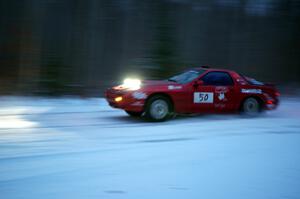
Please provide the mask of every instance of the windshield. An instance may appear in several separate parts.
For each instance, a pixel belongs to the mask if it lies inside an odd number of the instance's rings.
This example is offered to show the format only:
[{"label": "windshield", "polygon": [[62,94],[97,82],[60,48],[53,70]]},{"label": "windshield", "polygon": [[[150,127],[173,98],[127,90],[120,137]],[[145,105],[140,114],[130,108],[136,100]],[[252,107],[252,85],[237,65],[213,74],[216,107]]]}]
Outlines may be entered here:
[{"label": "windshield", "polygon": [[172,77],[167,80],[170,81],[175,82],[181,84],[185,84],[190,82],[197,78],[201,74],[205,71],[203,70],[189,70],[191,71],[187,71],[180,74]]}]

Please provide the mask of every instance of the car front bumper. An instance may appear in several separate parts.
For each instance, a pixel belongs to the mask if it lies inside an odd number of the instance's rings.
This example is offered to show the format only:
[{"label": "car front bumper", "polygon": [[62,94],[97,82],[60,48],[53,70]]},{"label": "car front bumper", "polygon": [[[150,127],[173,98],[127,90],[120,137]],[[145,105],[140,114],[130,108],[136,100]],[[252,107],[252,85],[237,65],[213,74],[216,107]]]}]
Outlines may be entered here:
[{"label": "car front bumper", "polygon": [[[118,90],[111,88],[112,89],[108,89],[105,93],[105,96],[107,101],[111,107],[116,108],[122,109],[127,111],[140,112],[144,111],[145,98],[139,98],[135,97],[137,92],[135,91],[126,91]],[[121,96],[121,101],[120,99]],[[116,99],[118,98],[119,100]]]}]

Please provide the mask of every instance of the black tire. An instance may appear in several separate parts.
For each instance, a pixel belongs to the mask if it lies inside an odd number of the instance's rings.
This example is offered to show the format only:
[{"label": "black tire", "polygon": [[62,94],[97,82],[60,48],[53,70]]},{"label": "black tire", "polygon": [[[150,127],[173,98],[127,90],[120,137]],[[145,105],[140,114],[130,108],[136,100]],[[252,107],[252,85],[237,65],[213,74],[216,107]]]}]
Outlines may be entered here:
[{"label": "black tire", "polygon": [[167,120],[172,114],[172,106],[171,102],[167,97],[160,95],[155,95],[148,100],[146,105],[145,114],[146,118],[154,122],[161,122]]},{"label": "black tire", "polygon": [[246,99],[245,99],[242,105],[242,111],[244,114],[252,116],[257,115],[261,112],[261,105],[259,101],[255,98],[254,97],[250,97]]},{"label": "black tire", "polygon": [[144,112],[139,112],[129,111],[125,111],[129,116],[134,117],[140,117],[143,113]]}]

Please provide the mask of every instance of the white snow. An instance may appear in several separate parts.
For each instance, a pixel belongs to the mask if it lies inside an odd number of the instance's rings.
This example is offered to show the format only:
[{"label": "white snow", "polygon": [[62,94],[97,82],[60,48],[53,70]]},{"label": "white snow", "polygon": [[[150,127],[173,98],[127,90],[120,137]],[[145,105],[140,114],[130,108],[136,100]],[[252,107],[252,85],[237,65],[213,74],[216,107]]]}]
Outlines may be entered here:
[{"label": "white snow", "polygon": [[110,108],[104,100],[99,98],[87,99],[62,98],[58,99],[22,97],[0,97],[0,199],[7,199],[67,199],[102,199],[110,198],[149,199],[165,198],[180,199],[215,199],[226,198],[235,199],[300,198],[300,98],[284,98],[278,110],[268,112],[256,118],[248,118],[237,115],[206,115],[191,117],[179,117],[163,123],[149,123],[141,119],[130,118],[123,111]]}]

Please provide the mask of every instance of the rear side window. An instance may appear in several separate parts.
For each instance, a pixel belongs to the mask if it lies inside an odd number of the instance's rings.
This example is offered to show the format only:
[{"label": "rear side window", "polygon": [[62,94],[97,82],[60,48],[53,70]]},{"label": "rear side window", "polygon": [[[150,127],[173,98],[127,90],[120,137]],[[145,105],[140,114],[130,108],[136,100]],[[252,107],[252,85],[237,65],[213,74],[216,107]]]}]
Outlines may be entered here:
[{"label": "rear side window", "polygon": [[200,79],[203,81],[204,85],[222,86],[229,86],[234,84],[234,83],[230,75],[226,72],[210,72]]}]

